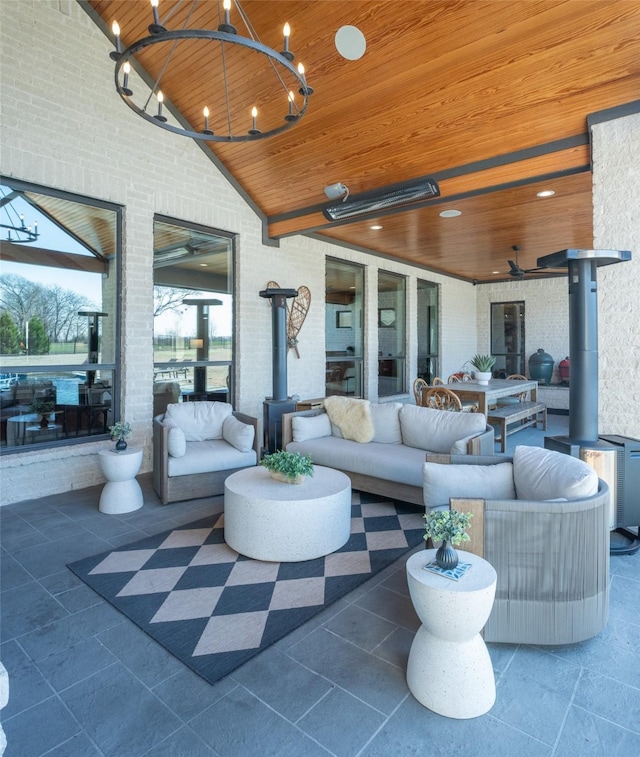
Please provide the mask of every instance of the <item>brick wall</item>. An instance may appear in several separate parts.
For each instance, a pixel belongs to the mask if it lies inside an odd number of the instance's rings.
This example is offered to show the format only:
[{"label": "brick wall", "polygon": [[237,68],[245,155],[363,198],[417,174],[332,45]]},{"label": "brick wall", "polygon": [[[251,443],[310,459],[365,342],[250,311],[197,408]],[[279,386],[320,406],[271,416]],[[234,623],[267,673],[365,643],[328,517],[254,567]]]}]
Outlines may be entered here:
[{"label": "brick wall", "polygon": [[640,113],[593,126],[593,173],[594,247],[601,249],[631,250],[632,261],[598,268],[599,368],[599,432],[607,434],[615,433],[640,439]]}]

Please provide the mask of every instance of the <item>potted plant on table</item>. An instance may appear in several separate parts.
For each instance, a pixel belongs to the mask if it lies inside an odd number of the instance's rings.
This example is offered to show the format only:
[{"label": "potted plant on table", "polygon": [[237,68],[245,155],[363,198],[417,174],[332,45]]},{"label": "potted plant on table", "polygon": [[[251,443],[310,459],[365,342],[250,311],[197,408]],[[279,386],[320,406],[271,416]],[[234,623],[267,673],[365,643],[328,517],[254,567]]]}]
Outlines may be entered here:
[{"label": "potted plant on table", "polygon": [[131,426],[128,422],[123,421],[119,421],[109,427],[110,433],[112,439],[117,439],[115,449],[117,452],[125,450],[127,446],[126,438],[131,435],[132,431]]},{"label": "potted plant on table", "polygon": [[443,541],[436,553],[435,560],[437,565],[443,569],[454,569],[458,563],[458,555],[451,545],[456,545],[471,539],[465,530],[470,526],[472,513],[464,513],[454,510],[435,510],[425,514],[425,533],[423,538],[426,540],[430,538],[434,541]]},{"label": "potted plant on table", "polygon": [[306,476],[313,476],[314,472],[312,461],[309,455],[304,456],[297,453],[291,453],[281,450],[267,455],[262,459],[262,464],[269,472],[272,478],[279,481],[292,484],[299,484],[303,482]]},{"label": "potted plant on table", "polygon": [[474,375],[479,384],[487,385],[492,375],[492,370],[496,362],[496,358],[487,354],[483,355],[477,353],[470,361],[471,365],[475,368]]},{"label": "potted plant on table", "polygon": [[47,426],[49,422],[55,422],[55,415],[52,419],[50,416],[54,412],[56,404],[54,400],[38,398],[33,400],[31,407],[32,413],[40,415],[40,422],[43,427]]}]

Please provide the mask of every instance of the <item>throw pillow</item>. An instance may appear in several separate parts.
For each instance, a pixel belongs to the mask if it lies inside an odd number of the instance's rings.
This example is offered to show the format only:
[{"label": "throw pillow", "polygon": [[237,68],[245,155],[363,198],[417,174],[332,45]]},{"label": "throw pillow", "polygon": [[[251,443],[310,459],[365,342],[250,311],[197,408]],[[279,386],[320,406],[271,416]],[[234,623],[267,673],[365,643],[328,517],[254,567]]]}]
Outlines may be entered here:
[{"label": "throw pillow", "polygon": [[292,419],[292,433],[294,442],[303,442],[313,439],[331,436],[331,425],[329,417],[325,412],[314,416],[294,416]]},{"label": "throw pillow", "polygon": [[391,403],[374,403],[370,405],[370,409],[374,427],[374,435],[372,441],[381,443],[396,444],[402,444],[402,439],[399,418],[399,412],[403,403]]},{"label": "throw pillow", "polygon": [[167,406],[165,417],[174,421],[184,432],[186,441],[202,441],[223,438],[222,428],[224,420],[232,414],[232,407],[229,403],[217,402],[200,401],[171,404]]},{"label": "throw pillow", "polygon": [[172,457],[183,457],[186,453],[186,439],[183,431],[179,428],[175,422],[169,419],[165,419],[162,425],[168,428],[168,454]]},{"label": "throw pillow", "polygon": [[248,452],[252,450],[254,439],[254,427],[239,420],[232,415],[228,415],[224,420],[222,430],[223,439],[240,451],[243,452]]},{"label": "throw pillow", "polygon": [[539,501],[565,498],[569,500],[591,496],[598,492],[598,476],[596,470],[580,459],[556,451],[520,445],[516,446],[513,457],[514,471],[514,480],[518,499]]},{"label": "throw pillow", "polygon": [[338,396],[329,396],[323,402],[331,423],[338,426],[344,438],[362,443],[366,443],[372,441],[374,434],[374,427],[370,409],[370,402],[366,400],[356,399]]},{"label": "throw pillow", "polygon": [[429,509],[449,505],[450,498],[481,498],[487,500],[514,500],[516,495],[513,474],[513,464],[508,462],[491,465],[468,465],[425,463],[423,470],[423,493],[425,506]]}]

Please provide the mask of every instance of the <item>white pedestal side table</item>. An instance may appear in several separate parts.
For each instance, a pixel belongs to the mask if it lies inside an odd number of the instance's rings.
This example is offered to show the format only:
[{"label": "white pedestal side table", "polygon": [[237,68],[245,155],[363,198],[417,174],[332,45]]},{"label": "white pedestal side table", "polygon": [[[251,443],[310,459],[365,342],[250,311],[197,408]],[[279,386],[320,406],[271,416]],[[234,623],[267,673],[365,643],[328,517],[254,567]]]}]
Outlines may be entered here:
[{"label": "white pedestal side table", "polygon": [[423,566],[435,558],[436,550],[423,550],[411,556],[406,563],[407,576],[410,594],[415,609],[422,623],[411,646],[407,670],[407,681],[410,691],[421,704],[438,714],[457,719],[473,718],[487,713],[496,701],[495,680],[490,656],[480,633],[491,612],[496,588],[496,572],[490,564],[478,556],[458,550],[459,561],[472,564],[458,582],[423,569]]},{"label": "white pedestal side table", "polygon": [[310,560],[332,553],[344,545],[350,538],[351,516],[351,481],[343,472],[315,465],[313,477],[307,477],[301,485],[274,481],[263,466],[250,467],[230,475],[225,482],[224,509],[224,534],[226,543],[238,553],[261,561],[294,562]]},{"label": "white pedestal side table", "polygon": [[126,450],[118,452],[111,448],[103,449],[98,453],[101,470],[107,480],[100,497],[99,511],[108,514],[120,514],[137,510],[143,506],[143,497],[141,488],[135,477],[138,472],[142,462],[143,452],[142,448],[128,446]]}]

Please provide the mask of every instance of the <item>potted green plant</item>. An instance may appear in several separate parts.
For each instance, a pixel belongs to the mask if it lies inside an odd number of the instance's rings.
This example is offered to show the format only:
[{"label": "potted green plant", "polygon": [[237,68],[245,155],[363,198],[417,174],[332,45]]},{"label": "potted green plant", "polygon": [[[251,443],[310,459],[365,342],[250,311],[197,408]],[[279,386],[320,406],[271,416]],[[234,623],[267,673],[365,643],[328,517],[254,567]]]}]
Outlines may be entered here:
[{"label": "potted green plant", "polygon": [[52,418],[49,416],[54,412],[56,404],[54,400],[43,398],[36,398],[32,401],[31,408],[32,412],[40,416],[40,422],[43,427],[46,427],[49,421],[54,422],[56,417]]},{"label": "potted green plant", "polygon": [[117,439],[115,447],[116,451],[124,451],[127,447],[126,438],[131,435],[132,431],[131,426],[128,422],[123,421],[119,421],[109,427],[110,434],[112,439]]},{"label": "potted green plant", "polygon": [[487,385],[492,375],[492,370],[496,362],[496,358],[488,354],[482,355],[477,353],[470,361],[471,365],[475,368],[474,375],[479,384]]},{"label": "potted green plant", "polygon": [[456,545],[471,539],[466,532],[470,525],[472,513],[464,513],[454,510],[435,510],[425,514],[425,533],[423,538],[426,540],[430,538],[433,542],[442,541],[441,545],[437,551],[435,559],[438,566],[444,569],[452,569],[456,567],[458,562],[458,555],[451,545]]},{"label": "potted green plant", "polygon": [[262,464],[269,472],[272,478],[276,480],[292,484],[300,484],[306,476],[313,476],[314,472],[312,460],[308,454],[304,456],[297,453],[291,453],[281,450],[264,456]]}]

